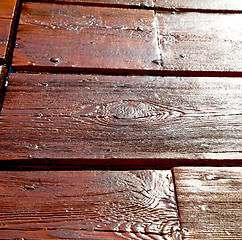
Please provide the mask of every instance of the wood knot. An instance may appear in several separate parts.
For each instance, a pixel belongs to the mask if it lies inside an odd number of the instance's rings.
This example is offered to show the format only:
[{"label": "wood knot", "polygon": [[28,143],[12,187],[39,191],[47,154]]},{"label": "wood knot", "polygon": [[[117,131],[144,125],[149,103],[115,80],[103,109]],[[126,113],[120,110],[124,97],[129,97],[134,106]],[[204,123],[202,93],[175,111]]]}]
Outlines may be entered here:
[{"label": "wood knot", "polygon": [[137,123],[140,122],[147,122],[158,123],[163,122],[166,120],[176,118],[182,116],[183,112],[178,110],[174,110],[166,106],[161,105],[147,101],[135,100],[121,100],[119,101],[111,102],[101,105],[89,105],[83,106],[81,110],[73,115],[80,119],[87,119],[92,120],[100,124],[104,124],[105,125],[114,123],[119,124],[124,124],[132,121]]}]

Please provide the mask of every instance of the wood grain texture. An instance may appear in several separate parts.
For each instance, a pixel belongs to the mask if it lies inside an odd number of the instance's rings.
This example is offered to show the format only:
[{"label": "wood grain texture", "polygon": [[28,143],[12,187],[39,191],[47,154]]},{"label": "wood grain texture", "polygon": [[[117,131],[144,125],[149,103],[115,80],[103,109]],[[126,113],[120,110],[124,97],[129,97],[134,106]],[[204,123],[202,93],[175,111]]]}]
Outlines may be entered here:
[{"label": "wood grain texture", "polygon": [[204,10],[218,10],[222,11],[231,10],[237,10],[241,11],[242,9],[242,2],[239,0],[190,0],[154,0],[155,2],[155,7],[169,8],[180,9],[185,9]]},{"label": "wood grain texture", "polygon": [[203,71],[226,72],[242,72],[242,43],[242,26],[237,24],[238,22],[242,22],[242,14],[221,14],[189,12],[185,13],[175,13],[173,14],[164,12],[157,15],[159,26],[159,33],[158,35],[161,52],[161,63],[163,66],[163,70],[173,70],[177,71],[181,70],[186,71]]},{"label": "wood grain texture", "polygon": [[12,22],[14,15],[16,0],[0,0],[0,63],[5,63],[6,59],[7,49],[8,42],[9,40]]},{"label": "wood grain texture", "polygon": [[182,228],[183,228],[183,238],[186,239],[199,240],[197,239],[223,240],[242,239],[242,229],[241,225],[242,219],[242,167],[224,168],[215,168],[201,167],[197,168],[187,167],[179,167],[174,169],[174,173],[177,197]]},{"label": "wood grain texture", "polygon": [[100,68],[123,69],[159,69],[158,65],[152,61],[158,58],[158,46],[156,40],[156,33],[154,21],[153,11],[130,9],[121,9],[79,6],[55,4],[37,3],[25,3],[23,6],[17,38],[17,43],[13,60],[13,66],[30,66],[82,68]]},{"label": "wood grain texture", "polygon": [[185,10],[206,11],[219,11],[223,12],[230,11],[242,11],[242,4],[240,0],[212,0],[214,1],[206,0],[172,0],[174,1],[168,0],[31,0],[29,1],[36,2],[62,3],[86,4],[95,5],[101,5],[99,6],[108,5],[120,7],[118,6],[134,7],[132,6],[139,7],[149,7],[155,9],[160,9],[177,10],[181,11]]},{"label": "wood grain texture", "polygon": [[142,158],[149,164],[150,159],[158,159],[165,164],[171,159],[191,159],[190,164],[201,159],[241,159],[242,138],[241,133],[241,117],[242,105],[241,96],[242,82],[240,78],[193,78],[138,76],[118,76],[51,74],[10,74],[8,89],[0,118],[0,132],[1,136],[0,153],[0,159],[4,160],[25,159],[42,164],[38,159],[52,159],[54,164],[56,159],[90,159],[90,165],[93,159],[102,159],[104,166],[108,159],[115,165],[116,159],[135,159]]},{"label": "wood grain texture", "polygon": [[35,2],[39,2],[58,3],[66,3],[83,4],[98,5],[102,6],[105,5],[110,6],[108,5],[115,6],[123,6],[130,7],[134,6],[141,7],[151,7],[154,5],[154,1],[152,0],[31,0],[31,1]]},{"label": "wood grain texture", "polygon": [[172,178],[171,171],[153,171],[148,171],[81,171],[55,172],[0,172],[0,199],[1,203],[0,216],[0,229],[1,239],[23,238],[40,239],[46,238],[71,239],[154,239],[178,240],[181,239],[179,222]]}]

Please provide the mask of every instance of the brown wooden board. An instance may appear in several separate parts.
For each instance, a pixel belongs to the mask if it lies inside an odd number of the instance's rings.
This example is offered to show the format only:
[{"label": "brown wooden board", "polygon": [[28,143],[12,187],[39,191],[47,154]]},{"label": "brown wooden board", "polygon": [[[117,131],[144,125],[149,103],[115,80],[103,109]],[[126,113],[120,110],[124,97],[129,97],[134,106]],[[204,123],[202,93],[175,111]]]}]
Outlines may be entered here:
[{"label": "brown wooden board", "polygon": [[224,12],[229,11],[233,12],[238,11],[242,11],[242,2],[239,0],[212,0],[214,1],[208,0],[172,0],[174,1],[168,0],[31,0],[29,1],[36,2],[62,3],[69,3],[89,5],[110,6],[108,5],[119,7],[151,7],[155,9],[162,9],[186,11],[190,10],[201,11],[219,11]]},{"label": "brown wooden board", "polygon": [[16,0],[0,0],[0,63],[5,63],[6,60],[7,48],[10,35],[11,28],[12,22],[14,15]]},{"label": "brown wooden board", "polygon": [[218,168],[198,167],[200,168],[182,167],[174,168],[175,183],[177,196],[182,229],[183,229],[183,239],[202,240],[202,239],[223,240],[242,239],[242,228],[241,224],[242,220],[242,167],[224,168],[222,167]]},{"label": "brown wooden board", "polygon": [[92,68],[132,69],[138,70],[149,69],[159,69],[158,65],[152,61],[158,58],[158,46],[156,40],[156,33],[154,21],[153,11],[145,10],[107,8],[80,6],[42,3],[25,3],[23,6],[17,38],[17,44],[14,54],[13,65],[19,69],[23,66],[36,67],[43,66],[42,70],[46,67],[67,67],[66,71],[71,70],[67,68]]},{"label": "brown wooden board", "polygon": [[163,68],[164,70],[175,71],[213,71],[215,75],[219,72],[240,72],[240,77],[242,70],[242,43],[242,25],[237,23],[242,22],[242,14],[221,14],[189,12],[185,13],[176,13],[172,14],[167,12],[157,14],[159,26],[159,33],[158,35],[161,53],[161,57]]},{"label": "brown wooden board", "polygon": [[171,171],[155,171],[97,171],[39,172],[0,172],[0,199],[1,203],[0,216],[0,231],[1,239],[25,238],[36,239],[54,238],[63,239],[127,239],[156,239],[177,240],[181,239],[177,208]]},{"label": "brown wooden board", "polygon": [[[144,159],[143,164],[150,167],[153,163],[148,159],[159,159],[159,163],[164,166],[169,166],[169,159],[192,159],[189,164],[203,163],[202,159],[241,159],[242,134],[241,130],[242,118],[241,94],[242,82],[240,78],[195,78],[140,76],[122,76],[50,74],[10,74],[8,89],[0,118],[0,133],[1,137],[0,150],[0,160],[28,159],[39,166],[44,165],[43,159],[51,159],[53,166],[56,159],[90,159],[87,163],[91,165],[93,159],[100,159],[102,165],[109,164],[123,163],[117,159]],[[131,160],[129,163],[125,162],[122,164],[133,164]]]},{"label": "brown wooden board", "polygon": [[3,101],[5,88],[5,82],[7,74],[7,70],[6,67],[2,66],[0,66],[0,112],[1,110],[2,105]]},{"label": "brown wooden board", "polygon": [[112,6],[121,7],[121,6],[125,7],[130,7],[134,6],[141,7],[152,7],[154,3],[153,0],[31,0],[31,1],[35,2],[39,2],[58,3],[67,3],[82,4],[86,5],[91,4],[89,5],[106,6]]},{"label": "brown wooden board", "polygon": [[155,0],[155,7],[169,8],[174,9],[184,9],[203,10],[217,10],[224,11],[229,10],[233,11],[234,10],[241,11],[242,9],[242,1],[238,0],[171,0]]}]

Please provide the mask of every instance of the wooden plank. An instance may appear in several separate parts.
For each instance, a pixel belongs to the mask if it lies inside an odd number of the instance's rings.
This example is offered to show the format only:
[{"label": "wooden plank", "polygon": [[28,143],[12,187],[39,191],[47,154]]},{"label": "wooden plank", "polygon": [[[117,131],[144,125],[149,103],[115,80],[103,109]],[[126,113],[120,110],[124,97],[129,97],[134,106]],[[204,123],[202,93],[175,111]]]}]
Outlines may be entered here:
[{"label": "wooden plank", "polygon": [[1,110],[3,101],[5,89],[5,82],[7,74],[7,70],[6,67],[2,66],[0,66],[0,112]]},{"label": "wooden plank", "polygon": [[242,9],[242,2],[239,0],[212,0],[214,1],[208,0],[159,0],[155,0],[155,7],[167,8],[174,9],[184,9],[203,10],[208,10],[227,11],[229,10],[234,11],[241,11]]},{"label": "wooden plank", "polygon": [[112,6],[121,7],[121,6],[125,7],[130,7],[134,6],[141,7],[152,7],[154,4],[153,0],[33,0],[31,1],[38,2],[59,3],[69,3],[89,5],[106,6]]},{"label": "wooden plank", "polygon": [[163,13],[157,14],[159,25],[159,34],[158,34],[161,53],[161,59],[164,70],[173,71],[213,71],[214,75],[218,75],[218,72],[239,72],[241,77],[242,67],[242,43],[242,26],[235,23],[242,22],[242,14],[221,14],[189,12],[185,13]]},{"label": "wooden plank", "polygon": [[[242,82],[240,78],[192,78],[170,77],[136,76],[73,75],[64,74],[10,74],[8,89],[0,118],[0,133],[1,137],[0,152],[0,160],[28,159],[33,163],[43,166],[45,162],[40,159],[55,159],[49,162],[50,166],[55,165],[57,159],[89,159],[86,164],[92,164],[92,159],[100,159],[102,165],[108,164],[115,165],[116,161],[123,164],[117,159],[144,159],[143,164],[150,167],[153,163],[148,159],[157,159],[163,166],[169,166],[169,159],[191,159],[188,164],[205,163],[200,159],[240,159],[241,164],[241,156],[242,137],[241,133],[242,115],[241,97]],[[133,164],[132,161],[124,161],[124,164]],[[229,160],[220,164],[230,164]]]},{"label": "wooden plank", "polygon": [[172,0],[174,1],[168,0],[32,0],[30,1],[38,2],[61,3],[69,3],[89,5],[110,6],[108,5],[120,7],[122,6],[131,7],[145,7],[157,9],[165,9],[178,11],[186,11],[190,10],[201,11],[216,11],[227,12],[231,11],[234,12],[238,11],[242,11],[242,4],[240,0],[212,0],[214,1],[206,0]]},{"label": "wooden plank", "polygon": [[197,168],[187,167],[179,167],[174,169],[175,183],[181,223],[183,230],[183,239],[187,239],[198,240],[198,239],[229,240],[235,239],[238,240],[242,240],[242,228],[241,224],[242,220],[242,167],[224,168],[215,168],[201,167]]},{"label": "wooden plank", "polygon": [[7,0],[9,1],[4,0],[0,0],[0,18],[13,18],[14,16],[14,10],[16,2],[16,0]]},{"label": "wooden plank", "polygon": [[13,21],[15,8],[16,0],[0,0],[0,63],[5,63],[6,59],[8,42],[9,41],[11,28],[12,22]]},{"label": "wooden plank", "polygon": [[140,10],[134,9],[121,9],[80,6],[39,3],[25,3],[23,6],[17,38],[17,44],[12,65],[19,69],[23,66],[36,67],[40,66],[44,67],[67,67],[66,71],[71,70],[68,68],[92,68],[133,69],[152,69],[150,70],[159,69],[158,65],[152,61],[159,56],[158,46],[156,42],[156,33],[155,29],[153,11]]},{"label": "wooden plank", "polygon": [[23,238],[40,239],[46,238],[71,239],[123,239],[127,237],[134,239],[172,239],[177,240],[181,239],[178,216],[171,171],[149,171],[88,171],[48,172],[44,171],[40,172],[0,172],[0,192],[1,200],[0,229],[1,239]]}]

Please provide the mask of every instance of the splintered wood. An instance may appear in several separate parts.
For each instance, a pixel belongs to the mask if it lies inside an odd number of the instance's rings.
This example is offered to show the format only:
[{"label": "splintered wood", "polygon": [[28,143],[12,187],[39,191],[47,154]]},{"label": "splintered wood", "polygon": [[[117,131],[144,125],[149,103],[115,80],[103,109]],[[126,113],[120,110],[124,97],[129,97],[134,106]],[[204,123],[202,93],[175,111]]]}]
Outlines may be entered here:
[{"label": "splintered wood", "polygon": [[242,167],[225,168],[223,167],[218,168],[206,167],[201,167],[197,168],[193,167],[179,167],[174,169],[175,184],[178,202],[179,211],[183,232],[183,240],[201,240],[205,239],[214,240],[229,240],[233,239],[240,240],[242,239],[242,210]]},{"label": "splintered wood", "polygon": [[28,239],[48,239],[53,238],[64,239],[135,239],[180,240],[181,236],[171,171],[129,171],[125,172],[105,171],[92,171],[70,172],[0,172],[0,194],[1,198],[0,221],[0,233],[1,239],[25,238]]}]

